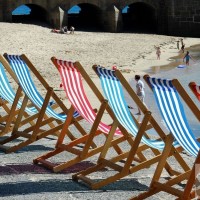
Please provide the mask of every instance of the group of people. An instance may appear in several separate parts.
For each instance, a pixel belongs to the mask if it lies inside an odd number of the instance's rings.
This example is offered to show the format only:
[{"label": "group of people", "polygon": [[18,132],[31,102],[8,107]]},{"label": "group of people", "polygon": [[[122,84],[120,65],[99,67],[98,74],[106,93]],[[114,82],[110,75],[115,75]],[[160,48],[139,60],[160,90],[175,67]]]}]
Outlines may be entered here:
[{"label": "group of people", "polygon": [[[52,29],[52,32],[56,33],[67,34],[68,32],[68,30],[67,26],[65,26],[60,29]],[[74,34],[75,29],[72,25],[69,30],[70,32],[69,31],[70,34]]]},{"label": "group of people", "polygon": [[[196,61],[190,56],[189,51],[187,51],[183,58],[183,62],[185,62],[188,67],[189,65],[189,63],[190,59],[194,61]],[[182,42],[181,43],[181,49],[183,54],[185,50],[185,45],[182,38],[181,37],[180,41],[178,39],[177,44],[177,49],[179,49],[179,42]]]},{"label": "group of people", "polygon": [[179,50],[180,49],[179,46],[179,42],[182,42],[181,43],[181,49],[184,54],[185,46],[185,45],[182,38],[181,37],[180,41],[178,39],[177,44],[177,49]]},{"label": "group of people", "polygon": [[[183,58],[183,62],[185,62],[188,67],[189,65],[189,63],[190,59],[194,61],[194,59],[189,55],[189,51],[187,51]],[[179,49],[179,41],[181,44],[181,49],[184,54],[185,49],[185,45],[182,38],[181,37],[180,42],[178,39],[177,44],[177,49]],[[161,50],[159,46],[154,46],[156,50],[157,59],[160,60]]]},{"label": "group of people", "polygon": [[[136,85],[136,94],[137,94],[139,98],[144,104],[146,106],[144,102],[145,95],[144,84],[142,80],[140,79],[140,75],[135,75]],[[187,51],[183,58],[183,62],[185,62],[188,67],[189,65],[189,63],[190,59],[194,61],[195,63],[195,60],[190,56],[189,51]],[[184,54],[185,49],[185,45],[183,41],[183,39],[179,40],[181,41],[177,41],[177,47],[179,50],[179,42],[181,42],[181,49]],[[160,60],[161,51],[159,46],[154,46],[156,50],[157,59]],[[141,112],[139,108],[138,109],[138,113],[136,114],[141,115]],[[133,108],[131,106],[127,106],[131,109]]]}]

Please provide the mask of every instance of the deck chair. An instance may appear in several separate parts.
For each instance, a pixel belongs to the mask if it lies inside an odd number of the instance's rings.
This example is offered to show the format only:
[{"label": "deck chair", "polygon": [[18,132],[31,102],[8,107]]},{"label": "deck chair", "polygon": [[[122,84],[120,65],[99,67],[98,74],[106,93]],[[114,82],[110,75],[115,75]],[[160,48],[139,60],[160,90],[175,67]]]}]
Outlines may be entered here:
[{"label": "deck chair", "polygon": [[198,100],[200,101],[200,86],[198,85],[194,82],[190,82],[189,85],[190,88]]},{"label": "deck chair", "polygon": [[[111,139],[110,134],[115,136],[111,143],[112,148],[114,153],[118,155],[123,153],[121,149],[117,144],[123,141],[127,141],[132,144],[133,140],[123,127],[118,123],[111,109],[108,105],[106,101],[94,83],[79,62],[75,62],[75,63],[57,59],[53,56],[52,61],[57,68],[60,74],[64,88],[66,92],[67,97],[73,106],[69,109],[72,110],[76,109],[85,120],[90,124],[91,128],[87,133],[85,137],[80,138],[76,141],[70,142],[68,143],[64,142],[64,133],[68,131],[68,126],[64,127],[57,142],[56,149],[46,154],[41,156],[34,160],[34,163],[39,163],[55,172],[57,172],[84,160],[101,152],[104,146],[104,142],[106,138]],[[100,107],[98,113],[93,112],[92,105],[85,92],[83,83],[82,78],[83,78],[91,89],[93,93],[99,101]],[[65,157],[66,161],[61,163],[49,162],[52,158],[63,152],[69,155],[73,154],[73,159],[67,156]],[[103,122],[103,116],[105,110],[111,118],[111,124]],[[139,153],[133,158],[138,162],[143,161],[143,156]],[[85,144],[82,149],[77,149],[76,147],[79,143],[85,141]],[[91,148],[92,142],[96,142],[97,148]],[[123,155],[120,159],[123,160]]]},{"label": "deck chair", "polygon": [[[15,123],[16,117],[22,105],[22,102],[20,101],[17,102],[17,109],[16,111],[11,113],[11,106],[13,105],[16,94],[9,81],[5,71],[4,66],[8,64],[4,58],[0,55],[0,95],[1,107],[5,110],[3,111],[1,110],[0,124],[4,123],[0,130],[0,135],[2,136],[8,133],[12,130],[13,124]],[[36,114],[37,113],[37,109],[33,106],[30,105],[25,108],[25,109],[24,117],[26,118],[30,115]],[[16,77],[13,73],[13,72],[9,70],[9,72],[8,72],[16,83],[18,82],[17,78]],[[21,124],[21,125],[25,125],[27,120],[24,120]],[[27,122],[31,124],[29,125],[33,125],[34,123],[32,120]]]},{"label": "deck chair", "polygon": [[[126,129],[130,136],[135,138],[135,141],[131,145],[129,150],[120,155],[112,156],[107,156],[109,152],[110,148],[110,141],[107,141],[102,152],[99,157],[96,165],[92,167],[77,173],[73,175],[73,180],[77,181],[80,180],[85,183],[92,189],[97,189],[101,187],[105,186],[133,173],[142,169],[150,167],[153,164],[157,163],[161,157],[161,152],[165,146],[166,140],[170,140],[162,130],[150,112],[146,107],[140,100],[129,84],[123,76],[119,70],[109,70],[99,66],[93,66],[93,68],[97,74],[100,78],[102,87],[105,97],[108,101],[117,119],[122,126]],[[129,110],[125,98],[123,89],[122,84],[131,97],[142,111],[144,113],[144,117],[142,123],[138,126],[134,117]],[[100,171],[105,168],[110,168],[116,173],[109,176],[104,179],[98,180],[94,180],[94,173]],[[154,155],[150,158],[146,157],[145,156],[143,162],[137,163],[134,162],[133,158],[138,151],[143,152],[144,157],[146,153],[145,149],[149,151]],[[148,132],[145,132],[145,128],[144,124],[150,125],[154,131],[158,133],[158,139],[150,138]],[[178,151],[174,147],[172,154],[181,164],[182,159],[179,155]],[[169,174],[179,173],[173,170],[167,162],[165,167]],[[184,170],[188,170],[189,168],[184,162],[181,166]],[[145,144],[148,148],[141,150],[141,144]],[[126,160],[123,166],[120,162],[119,162],[122,158]],[[174,146],[178,148],[179,144],[176,142],[174,142]]]},{"label": "deck chair", "polygon": [[[196,164],[200,164],[200,155],[199,151],[200,147],[200,143],[198,141],[195,137],[187,120],[184,109],[183,103],[184,101],[194,114],[196,118],[200,121],[200,111],[182,86],[177,79],[169,80],[149,77],[148,75],[145,75],[144,78],[152,90],[154,94],[157,104],[164,120],[168,128],[173,136],[188,154],[192,156],[196,157],[193,168],[189,170],[171,178],[168,181],[164,182],[161,180],[161,176],[165,163],[167,160],[170,150],[170,148],[165,148],[163,152],[162,158],[158,164],[150,186],[148,191],[143,193],[136,197],[131,199],[144,199],[158,192],[163,191],[178,197],[178,199],[185,200],[191,199],[195,197],[195,192],[191,190],[195,182],[195,168]],[[183,190],[176,187],[176,184],[180,184],[183,180],[187,180],[187,183]],[[172,143],[170,146],[172,147]]]},{"label": "deck chair", "polygon": [[[5,139],[0,141],[0,148],[7,153],[14,152],[38,140],[47,136],[52,135],[59,134],[62,128],[67,117],[68,110],[67,108],[40,74],[28,59],[25,55],[20,56],[18,55],[12,55],[4,54],[5,59],[7,60],[9,64],[16,76],[18,80],[19,84],[18,90],[14,100],[15,103],[13,103],[10,115],[15,111],[19,101],[22,91],[24,95],[21,107],[16,119],[13,129],[10,136]],[[34,105],[38,113],[26,119],[27,121],[35,119],[35,124],[29,127],[25,127],[21,129],[22,118],[25,112],[26,112],[26,108],[30,101]],[[40,94],[33,82],[29,69],[31,69],[35,75],[47,91],[44,99],[41,94]],[[75,111],[72,116],[74,120],[80,120],[81,118],[77,111]],[[12,143],[19,138],[25,138],[18,143]],[[51,102],[52,98],[56,105],[51,106]],[[8,68],[10,66],[5,66]],[[47,129],[45,128],[50,127]]]}]

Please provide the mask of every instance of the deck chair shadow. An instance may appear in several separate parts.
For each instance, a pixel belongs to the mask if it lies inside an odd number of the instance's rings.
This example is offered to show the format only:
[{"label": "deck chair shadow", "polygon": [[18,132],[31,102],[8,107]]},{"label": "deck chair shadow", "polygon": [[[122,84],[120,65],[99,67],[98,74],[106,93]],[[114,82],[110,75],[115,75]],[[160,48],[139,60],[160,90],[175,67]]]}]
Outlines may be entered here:
[{"label": "deck chair shadow", "polygon": [[[163,171],[163,167],[167,160],[171,148],[165,148],[162,156],[158,164],[153,177],[148,191],[145,192],[136,197],[131,198],[134,199],[144,199],[162,191],[173,195],[177,197],[177,199],[186,200],[195,198],[195,192],[193,189],[195,182],[197,174],[200,173],[199,167],[200,161],[200,152],[199,154],[200,144],[196,138],[189,124],[185,113],[183,101],[188,106],[196,118],[200,121],[200,111],[194,103],[188,94],[177,79],[170,80],[155,78],[145,75],[144,78],[152,90],[154,94],[155,99],[160,112],[166,124],[172,135],[178,142],[182,147],[190,156],[194,156],[196,159],[192,168],[178,175],[171,178],[165,182],[161,179],[161,175]],[[187,180],[185,187],[181,188],[176,187],[180,182]],[[172,142],[169,146],[172,147]]]},{"label": "deck chair shadow", "polygon": [[[28,59],[25,55],[12,55],[4,54],[5,59],[8,61],[9,65],[7,68],[11,67],[15,74],[19,83],[19,86],[11,110],[14,112],[16,108],[19,103],[21,94],[24,93],[22,104],[20,108],[20,112],[18,114],[12,131],[10,136],[0,142],[0,148],[7,153],[14,152],[42,138],[46,137],[50,135],[58,135],[62,128],[67,117],[68,109],[59,98],[37,70]],[[37,114],[35,114],[27,118],[26,121],[35,120],[35,124],[29,127],[21,127],[21,123],[23,122],[23,117],[29,103],[33,104],[37,110]],[[37,89],[32,79],[29,69],[31,69],[40,82],[46,90],[45,98],[44,99]],[[75,121],[81,119],[80,115],[75,111],[72,117]],[[19,142],[15,143],[16,139],[23,139]],[[52,100],[55,102],[51,105]],[[69,139],[76,139],[73,137]]]},{"label": "deck chair shadow", "polygon": [[[65,133],[69,130],[67,124],[63,129],[57,142],[55,150],[41,156],[34,160],[34,163],[39,163],[51,169],[55,172],[57,172],[84,160],[90,157],[98,154],[102,151],[104,144],[105,139],[110,140],[113,138],[109,135],[115,135],[114,140],[110,141],[112,148],[113,152],[118,155],[123,154],[122,149],[117,145],[123,141],[127,141],[132,144],[133,140],[123,127],[118,123],[111,109],[108,105],[106,101],[92,80],[84,69],[79,62],[75,62],[75,63],[57,59],[53,57],[52,60],[54,64],[57,68],[60,74],[64,88],[66,92],[67,97],[73,106],[69,109],[72,110],[76,109],[85,120],[89,123],[90,129],[88,129],[86,136],[78,139],[79,140],[67,143],[64,141]],[[83,84],[82,77],[90,88],[93,93],[95,98],[99,101],[99,111],[97,114],[93,111],[91,102],[88,98],[84,89],[86,85]],[[65,156],[65,161],[61,163],[53,163],[49,160],[53,158],[64,152],[69,154],[69,155],[73,154],[73,158],[68,157],[70,156]],[[144,159],[140,151],[134,159],[139,162]],[[110,124],[103,121],[105,121],[103,117],[105,112],[107,112],[110,119]],[[82,149],[78,149],[75,147],[81,142],[86,142]],[[91,148],[92,141],[97,144],[96,148]],[[120,159],[123,160],[123,155]]]},{"label": "deck chair shadow", "polygon": [[[116,181],[133,173],[142,169],[147,168],[154,164],[158,162],[161,157],[161,152],[165,146],[165,142],[168,140],[171,141],[170,137],[168,138],[156,121],[149,110],[147,108],[140,100],[129,84],[123,76],[119,70],[109,70],[105,68],[98,66],[93,66],[93,68],[97,74],[100,78],[102,87],[105,97],[108,101],[117,119],[122,126],[126,129],[130,136],[135,138],[134,142],[130,146],[127,150],[127,146],[123,154],[118,155],[108,154],[111,152],[110,143],[111,139],[107,140],[101,153],[99,157],[96,165],[73,175],[73,180],[83,182],[92,189],[97,189],[107,185]],[[132,99],[136,104],[140,108],[144,115],[142,122],[138,125],[136,121],[128,108],[128,106],[124,96],[124,91],[122,87],[124,87]],[[105,178],[100,180],[95,180],[95,173],[105,168],[110,168],[114,171],[114,175],[109,175]],[[181,166],[185,171],[190,168],[184,163],[179,155],[178,150],[174,148],[170,155],[175,157],[181,165]],[[135,163],[133,159],[137,152],[141,152],[144,157],[143,161],[139,163]],[[180,172],[174,171],[170,165],[166,162],[165,168],[170,175],[175,174]],[[150,137],[150,133],[147,131],[145,126],[150,126],[152,131],[157,132],[158,135],[153,138]],[[122,158],[126,160],[123,165],[119,162]],[[177,142],[174,142],[174,146],[178,148],[179,146]]]},{"label": "deck chair shadow", "polygon": [[[11,131],[15,122],[17,114],[18,114],[20,109],[22,105],[22,101],[17,102],[17,109],[12,111],[11,110],[16,95],[17,95],[10,83],[8,79],[7,75],[5,71],[5,66],[9,65],[8,64],[4,58],[0,55],[0,98],[1,108],[3,108],[3,110],[1,110],[0,124],[2,125],[0,128],[0,136],[3,136]],[[31,127],[34,123],[31,119],[27,121],[26,118],[32,115],[37,113],[37,109],[33,106],[32,105],[28,105],[25,109],[24,117],[25,119],[26,120],[22,121],[21,125],[30,124]],[[18,83],[18,81],[14,73],[8,67],[8,73],[14,81],[14,82]]]},{"label": "deck chair shadow", "polygon": [[190,82],[189,85],[189,87],[199,101],[200,101],[200,86],[194,82]]}]

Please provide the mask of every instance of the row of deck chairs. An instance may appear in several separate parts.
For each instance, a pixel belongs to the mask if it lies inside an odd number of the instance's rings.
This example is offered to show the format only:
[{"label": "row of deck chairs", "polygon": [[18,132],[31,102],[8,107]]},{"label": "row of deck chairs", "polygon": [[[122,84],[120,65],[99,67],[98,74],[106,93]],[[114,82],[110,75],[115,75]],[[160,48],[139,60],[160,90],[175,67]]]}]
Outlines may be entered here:
[{"label": "row of deck chairs", "polygon": [[[144,78],[153,93],[160,112],[169,131],[168,135],[163,131],[158,122],[154,117],[151,112],[140,100],[119,70],[110,70],[100,66],[93,66],[94,70],[100,79],[103,93],[97,87],[79,62],[70,62],[52,57],[53,65],[58,69],[67,98],[70,104],[70,109],[61,101],[54,91],[44,79],[31,62],[25,55],[11,55],[5,54],[0,57],[1,80],[0,87],[1,107],[5,110],[0,118],[1,128],[0,148],[7,153],[15,152],[28,145],[42,138],[52,135],[57,136],[57,141],[55,145],[55,149],[33,160],[34,163],[48,168],[55,172],[63,170],[94,155],[99,155],[95,165],[72,176],[72,180],[83,182],[92,189],[97,189],[114,182],[135,172],[149,167],[154,164],[158,164],[148,191],[132,198],[133,199],[143,199],[161,191],[167,192],[176,196],[180,199],[191,199],[196,197],[193,188],[195,181],[195,166],[200,163],[199,149],[200,145],[187,121],[187,117],[184,111],[185,104],[189,107],[199,122],[200,120],[200,112],[198,108],[182,86],[176,79],[172,80],[167,80],[151,77],[147,75]],[[144,116],[140,124],[137,120],[130,112],[125,98],[124,91],[128,93],[132,99],[141,110]],[[92,107],[89,97],[84,90],[83,80],[85,80],[93,93],[100,102],[100,106],[97,110]],[[105,168],[110,168],[116,173],[98,181],[94,180],[94,173]],[[196,157],[193,168],[189,167],[187,163],[182,156],[182,151],[186,151],[190,155]],[[44,97],[40,93],[35,85],[30,72],[31,71],[45,89],[46,93]],[[53,163],[52,158],[64,152],[72,154],[73,158],[66,156],[62,163]],[[19,85],[16,93],[12,88],[5,72],[9,73],[13,80]],[[164,168],[168,172],[169,180],[163,183],[159,181]],[[179,165],[179,171],[175,170],[168,159],[173,157]],[[188,180],[183,190],[178,189],[174,186],[184,180]],[[105,112],[109,114],[111,120],[110,124],[104,122],[103,117]],[[12,146],[14,141],[22,136],[25,139],[19,144]],[[91,128],[87,130],[80,124],[83,121],[90,124]],[[197,96],[198,89],[193,90],[193,86],[198,87],[194,82],[189,85]],[[104,141],[99,144],[98,137],[103,137]],[[72,132],[70,128],[72,126],[76,128],[76,133]],[[151,132],[155,133],[153,139]]]}]

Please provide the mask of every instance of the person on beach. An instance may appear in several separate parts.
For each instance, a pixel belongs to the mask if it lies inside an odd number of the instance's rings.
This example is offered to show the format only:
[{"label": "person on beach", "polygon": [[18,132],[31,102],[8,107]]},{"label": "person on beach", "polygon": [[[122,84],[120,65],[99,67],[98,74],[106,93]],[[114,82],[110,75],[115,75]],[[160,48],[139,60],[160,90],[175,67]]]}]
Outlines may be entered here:
[{"label": "person on beach", "polygon": [[160,60],[161,51],[159,46],[157,47],[155,46],[156,51],[157,59]]},{"label": "person on beach", "polygon": [[180,39],[181,45],[181,49],[184,54],[185,45],[182,38]]},{"label": "person on beach", "polygon": [[52,29],[51,32],[56,33],[60,33],[60,30],[58,29]]},{"label": "person on beach", "polygon": [[67,26],[64,26],[63,28],[63,32],[66,33],[67,33],[68,29]]},{"label": "person on beach", "polygon": [[177,42],[177,48],[179,51],[179,39]]},{"label": "person on beach", "polygon": [[67,34],[68,28],[67,30],[67,26],[65,26],[61,29],[60,33],[65,34]]},{"label": "person on beach", "polygon": [[183,43],[181,47],[182,52],[184,53],[185,48],[185,44]]},{"label": "person on beach", "polygon": [[[140,79],[140,75],[135,75],[136,85],[136,93],[139,98],[143,103],[146,107],[146,104],[144,103],[145,93],[144,88],[144,84],[142,80]],[[138,113],[135,114],[137,115],[141,115],[141,111],[138,106]]]},{"label": "person on beach", "polygon": [[74,34],[75,29],[72,25],[70,28],[70,34]]},{"label": "person on beach", "polygon": [[193,61],[194,61],[190,55],[189,56],[189,52],[188,50],[183,59],[183,63],[185,59],[186,61],[186,65],[189,66],[189,62],[191,58]]},{"label": "person on beach", "polygon": [[64,27],[59,30],[60,29],[52,29],[51,32],[64,34],[67,33],[68,29],[67,30],[67,26],[64,26]]},{"label": "person on beach", "polygon": [[184,43],[182,37],[180,40],[181,42],[181,47]]}]

